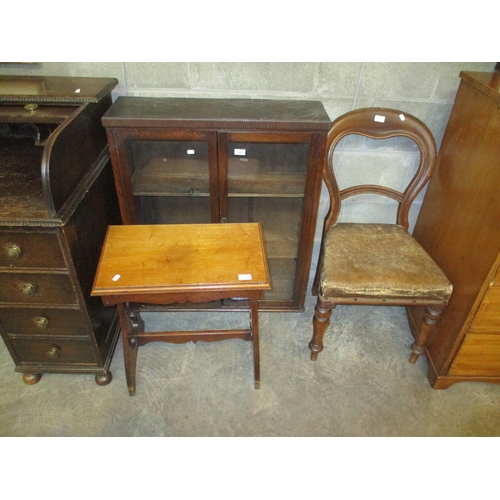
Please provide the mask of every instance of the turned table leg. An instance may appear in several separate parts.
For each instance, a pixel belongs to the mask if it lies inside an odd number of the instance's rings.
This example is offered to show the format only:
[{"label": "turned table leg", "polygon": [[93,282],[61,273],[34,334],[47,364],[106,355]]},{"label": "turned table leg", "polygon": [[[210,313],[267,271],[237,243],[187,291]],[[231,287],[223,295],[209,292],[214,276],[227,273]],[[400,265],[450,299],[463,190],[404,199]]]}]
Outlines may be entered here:
[{"label": "turned table leg", "polygon": [[122,335],[125,368],[127,384],[130,396],[135,395],[136,383],[136,370],[138,347],[135,335],[144,331],[144,324],[139,314],[135,312],[131,312],[128,304],[119,303],[117,305],[119,316]]}]

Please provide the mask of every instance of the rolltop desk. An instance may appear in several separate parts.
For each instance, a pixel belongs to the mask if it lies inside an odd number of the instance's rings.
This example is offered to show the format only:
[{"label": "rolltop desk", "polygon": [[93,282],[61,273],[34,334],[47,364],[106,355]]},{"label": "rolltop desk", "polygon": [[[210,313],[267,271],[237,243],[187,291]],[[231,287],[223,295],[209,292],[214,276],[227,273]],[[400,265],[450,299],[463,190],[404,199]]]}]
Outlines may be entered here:
[{"label": "rolltop desk", "polygon": [[114,309],[104,307],[99,299],[89,295],[107,225],[120,222],[105,132],[100,121],[102,115],[111,105],[111,92],[118,82],[114,78],[80,78],[0,76],[0,333],[15,364],[15,371],[22,373],[26,384],[35,384],[45,372],[94,374],[98,385],[107,385],[111,380],[109,366],[119,334],[119,328]]}]

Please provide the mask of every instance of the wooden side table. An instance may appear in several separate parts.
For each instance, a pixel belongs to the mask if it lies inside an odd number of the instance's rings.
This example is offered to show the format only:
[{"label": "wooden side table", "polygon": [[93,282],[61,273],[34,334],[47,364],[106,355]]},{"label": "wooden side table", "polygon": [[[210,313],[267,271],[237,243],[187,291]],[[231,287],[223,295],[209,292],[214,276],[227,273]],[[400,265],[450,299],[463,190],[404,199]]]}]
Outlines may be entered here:
[{"label": "wooden side table", "polygon": [[[256,390],[260,385],[259,336],[258,323],[258,301],[266,290],[271,288],[260,222],[234,224],[127,225],[109,227],[103,247],[92,291],[92,296],[101,296],[105,305],[117,305],[122,333],[126,376],[129,394],[134,396],[136,384],[135,377],[138,347],[150,342],[184,343],[190,341],[214,341],[236,338],[252,341],[254,358],[254,378]],[[162,304],[192,302],[206,302],[225,298],[239,298],[248,299],[250,303],[250,328],[246,330],[146,332],[140,314],[134,304]]]}]

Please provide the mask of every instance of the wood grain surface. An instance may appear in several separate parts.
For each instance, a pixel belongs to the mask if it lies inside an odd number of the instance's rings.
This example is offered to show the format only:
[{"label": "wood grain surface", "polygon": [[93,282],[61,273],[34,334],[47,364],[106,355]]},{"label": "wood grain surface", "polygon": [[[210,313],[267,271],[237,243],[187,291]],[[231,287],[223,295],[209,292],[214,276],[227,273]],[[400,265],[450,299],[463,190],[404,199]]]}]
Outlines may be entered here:
[{"label": "wood grain surface", "polygon": [[262,239],[262,231],[259,222],[238,224],[133,225],[109,227],[94,284],[92,295],[115,295],[130,292],[156,292],[160,293],[199,289],[201,291],[237,289],[265,290],[270,288],[268,271]]}]

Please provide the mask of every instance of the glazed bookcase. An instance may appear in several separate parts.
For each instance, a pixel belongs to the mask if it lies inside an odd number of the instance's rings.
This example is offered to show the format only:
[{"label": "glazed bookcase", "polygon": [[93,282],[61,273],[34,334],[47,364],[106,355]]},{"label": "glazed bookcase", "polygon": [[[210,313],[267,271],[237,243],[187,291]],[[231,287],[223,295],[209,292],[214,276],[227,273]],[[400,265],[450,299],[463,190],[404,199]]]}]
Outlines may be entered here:
[{"label": "glazed bookcase", "polygon": [[[286,101],[238,99],[213,99],[120,97],[102,118],[102,123],[106,126],[123,224],[153,224],[258,222],[262,223],[272,286],[258,306],[263,310],[299,310],[303,308],[310,266],[319,196],[325,140],[330,121],[321,103],[314,101]],[[237,299],[209,306],[238,309],[241,304]]]}]

